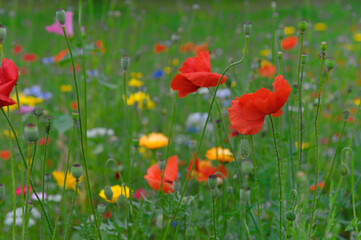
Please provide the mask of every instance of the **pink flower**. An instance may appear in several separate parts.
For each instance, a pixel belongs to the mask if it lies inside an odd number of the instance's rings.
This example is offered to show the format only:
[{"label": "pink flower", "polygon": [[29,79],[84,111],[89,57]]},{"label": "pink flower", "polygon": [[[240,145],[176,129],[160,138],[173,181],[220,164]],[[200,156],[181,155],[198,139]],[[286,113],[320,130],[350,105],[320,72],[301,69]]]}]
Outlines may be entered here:
[{"label": "pink flower", "polygon": [[[22,194],[22,192],[23,192],[24,195],[25,195],[27,190],[25,185],[24,187],[23,185],[23,191],[22,190],[22,187],[21,186],[15,189],[16,196],[17,195],[21,196]],[[32,189],[30,186],[29,189],[30,193],[32,190]]]},{"label": "pink flower", "polygon": [[139,188],[133,195],[133,197],[137,199],[138,200],[139,200],[144,197],[141,195],[144,195],[145,197],[149,194],[142,188]]},{"label": "pink flower", "polygon": [[[64,23],[66,33],[68,36],[72,36],[74,35],[73,28],[73,15],[74,13],[70,11],[67,11],[66,14],[66,20],[65,25]],[[57,34],[58,35],[63,35],[62,25],[56,20],[57,21],[53,24],[49,26],[46,26],[46,30],[49,32],[53,32]]]}]

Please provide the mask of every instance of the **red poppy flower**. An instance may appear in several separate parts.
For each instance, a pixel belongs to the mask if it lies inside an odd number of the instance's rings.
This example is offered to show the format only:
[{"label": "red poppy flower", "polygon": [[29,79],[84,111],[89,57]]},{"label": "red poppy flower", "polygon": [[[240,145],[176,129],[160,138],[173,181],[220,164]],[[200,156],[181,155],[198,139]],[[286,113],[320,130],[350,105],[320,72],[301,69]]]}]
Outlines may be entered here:
[{"label": "red poppy flower", "polygon": [[47,143],[48,146],[49,142],[50,144],[51,138],[49,137],[47,142],[46,143],[46,138],[43,138],[39,139],[37,143],[40,145],[45,145]]},{"label": "red poppy flower", "polygon": [[[178,170],[177,155],[175,155],[169,158],[168,158],[163,177],[163,191],[166,193],[173,192],[173,181],[175,181],[178,177]],[[161,172],[159,168],[158,163],[157,163],[148,168],[147,173],[144,177],[147,181],[151,188],[155,190],[159,190],[161,185]]]},{"label": "red poppy flower", "polygon": [[22,50],[22,46],[20,45],[15,45],[13,48],[13,53],[16,54],[20,53]]},{"label": "red poppy flower", "polygon": [[164,52],[166,52],[168,49],[168,47],[162,44],[158,43],[154,46],[154,53],[158,54]]},{"label": "red poppy flower", "polygon": [[[322,189],[323,188],[325,184],[324,181],[320,181],[317,185],[318,190],[319,189]],[[311,192],[315,191],[316,188],[315,185],[311,185],[313,186],[310,186],[309,191],[311,191]]]},{"label": "red poppy flower", "polygon": [[189,52],[193,50],[194,46],[195,46],[194,43],[190,42],[188,42],[186,43],[181,45],[180,48],[180,52],[183,53]]},{"label": "red poppy flower", "polygon": [[8,150],[3,150],[1,151],[0,152],[0,158],[5,161],[8,160],[9,160],[10,156],[10,151]]},{"label": "red poppy flower", "polygon": [[18,79],[18,69],[17,67],[11,60],[4,58],[2,64],[0,68],[0,108],[5,106],[9,106],[15,104],[16,104],[16,102],[9,98],[9,96],[16,83]]},{"label": "red poppy flower", "polygon": [[[186,59],[182,66],[179,70],[181,73],[176,75],[173,79],[171,83],[171,88],[178,91],[178,97],[185,97],[190,93],[195,92],[201,87],[213,87],[217,86],[217,84],[222,74],[212,73],[211,70],[211,66],[209,56],[209,51],[201,52],[195,57],[191,57]],[[223,84],[226,80],[226,76],[224,76],[219,84]]]},{"label": "red poppy flower", "polygon": [[283,50],[290,50],[294,48],[297,44],[298,39],[297,38],[296,36],[291,36],[284,38],[281,42],[281,46]]},{"label": "red poppy flower", "polygon": [[111,216],[111,212],[110,211],[106,211],[104,215],[104,218],[109,219]]},{"label": "red poppy flower", "polygon": [[265,88],[262,88],[256,91],[255,93],[245,94],[235,100],[232,101],[232,106],[228,110],[229,114],[229,118],[232,125],[239,133],[247,135],[254,135],[258,133],[261,129],[263,125],[265,116],[268,115],[272,115],[273,117],[277,117],[282,115],[282,111],[281,109],[286,102],[290,94],[291,90],[290,86],[287,82],[283,77],[280,75],[276,77],[273,84],[274,92],[272,92]]},{"label": "red poppy flower", "polygon": [[30,54],[24,54],[23,56],[23,60],[27,62],[32,62],[36,60],[37,59],[37,55],[32,53],[28,53]]},{"label": "red poppy flower", "polygon": [[[197,158],[195,163],[194,170],[195,170],[196,180],[200,182],[204,182],[208,181],[208,177],[211,175],[215,174],[219,177],[221,178],[229,176],[228,175],[228,170],[222,165],[217,166],[219,167],[213,167],[209,161],[201,161]],[[188,167],[187,178],[189,174],[192,166],[194,157],[192,158],[190,162]],[[217,172],[223,174],[216,174]]]},{"label": "red poppy flower", "polygon": [[144,197],[142,196],[144,195],[145,197],[149,194],[142,188],[140,188],[134,192],[133,197],[133,198],[137,198],[135,199],[139,200]]},{"label": "red poppy flower", "polygon": [[193,48],[194,55],[195,54],[197,54],[201,52],[207,51],[208,47],[208,44],[206,43],[201,44],[203,45],[198,45]]},{"label": "red poppy flower", "polygon": [[275,75],[276,71],[276,69],[274,65],[270,62],[263,60],[262,59],[260,68],[258,70],[260,76],[263,77],[271,78]]}]

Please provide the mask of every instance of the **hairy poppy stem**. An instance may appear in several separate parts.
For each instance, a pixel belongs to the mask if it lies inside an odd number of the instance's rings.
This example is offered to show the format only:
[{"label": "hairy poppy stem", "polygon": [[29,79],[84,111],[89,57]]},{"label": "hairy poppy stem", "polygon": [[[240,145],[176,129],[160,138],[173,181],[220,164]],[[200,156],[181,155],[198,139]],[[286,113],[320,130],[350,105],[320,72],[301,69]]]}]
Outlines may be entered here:
[{"label": "hairy poppy stem", "polygon": [[67,176],[69,169],[69,162],[71,153],[71,149],[73,144],[76,127],[76,122],[74,119],[73,124],[73,126],[72,133],[69,145],[68,154],[67,159],[66,166],[64,174],[64,180],[62,194],[61,201],[59,207],[58,215],[55,222],[54,227],[53,235],[52,236],[52,240],[55,240],[56,238],[56,233],[58,222],[60,217],[63,204],[65,198],[64,196],[66,188],[66,184]]},{"label": "hairy poppy stem", "polygon": [[[42,198],[41,200],[44,204],[45,187],[45,179],[46,165],[47,149],[49,134],[50,131],[47,131],[46,135],[46,139],[44,147],[44,155],[43,159],[42,174]],[[41,216],[40,228],[41,232],[41,237],[43,237],[43,218],[43,213]]]},{"label": "hairy poppy stem", "polygon": [[[0,108],[6,120],[14,135],[17,146],[22,160],[25,168],[26,170],[28,167],[25,158],[23,154],[22,149],[20,145],[19,140],[11,122],[3,109],[4,108]],[[51,235],[53,231],[50,224],[49,220],[42,202],[41,201],[36,191],[31,178],[30,179],[30,184],[32,188],[32,190],[40,204],[41,208],[47,222],[49,229],[51,233]]]},{"label": "hairy poppy stem", "polygon": [[[247,54],[248,44],[249,40],[249,36],[247,34],[245,44],[245,52],[243,57],[238,61],[233,63],[226,67],[218,81],[208,112],[207,118],[203,128],[201,136],[199,141],[198,144],[196,153],[193,159],[197,159],[202,143],[205,133],[206,128],[211,114],[212,109],[216,96],[217,91],[219,87],[221,81],[223,77],[230,68],[236,65],[240,64],[244,61]],[[169,221],[166,228],[162,239],[165,240],[167,237],[168,232],[173,221],[175,220],[178,213],[179,212],[181,203],[188,185],[190,177],[191,177],[193,169],[194,169],[195,161],[193,161],[190,172],[189,171],[188,177],[187,177],[182,191],[181,196],[177,204],[172,220]]]},{"label": "hairy poppy stem", "polygon": [[[28,144],[28,151],[27,160],[26,160],[28,165],[26,179],[26,186],[25,201],[25,215],[22,216],[22,228],[23,226],[22,232],[23,240],[27,239],[26,238],[27,227],[28,215],[28,211],[29,193],[30,174],[31,166],[30,166],[32,158],[31,157],[32,148],[32,144],[30,141]],[[23,185],[22,188],[23,190]]]},{"label": "hairy poppy stem", "polygon": [[355,195],[354,177],[354,158],[352,153],[351,162],[351,180],[352,198],[352,204],[353,210],[354,224],[353,224],[356,234],[357,240],[360,240],[359,232],[358,230],[358,226],[359,222],[356,213]]},{"label": "hairy poppy stem", "polygon": [[76,91],[76,96],[78,108],[79,116],[79,123],[80,133],[81,145],[83,164],[84,165],[86,182],[88,199],[89,199],[89,205],[90,203],[92,213],[94,217],[94,224],[95,224],[99,239],[102,239],[98,228],[97,227],[97,219],[94,208],[93,203],[90,186],[88,172],[87,164],[87,160],[85,152],[84,145],[82,121],[80,103],[78,84],[77,82],[75,66],[74,59],[70,45],[70,43],[66,33],[65,27],[63,24],[62,28],[66,42],[68,47],[73,69],[73,79]]},{"label": "hairy poppy stem", "polygon": [[213,235],[214,239],[217,239],[217,235],[216,222],[216,212],[215,197],[214,190],[211,190],[212,196],[212,211],[213,227]]},{"label": "hairy poppy stem", "polygon": [[282,160],[279,155],[277,144],[276,137],[275,129],[273,120],[271,115],[269,115],[269,116],[271,123],[273,136],[274,142],[274,146],[277,158],[278,166],[279,183],[280,197],[280,201],[279,199],[280,205],[280,224],[279,228],[280,234],[280,240],[282,239],[283,235],[283,234],[282,228],[283,224],[284,209],[283,196],[282,175],[281,167],[282,163]]},{"label": "hairy poppy stem", "polygon": [[75,190],[74,192],[71,206],[68,220],[66,227],[66,229],[64,237],[65,240],[68,239],[69,227],[71,223],[73,210],[74,208],[76,196],[77,194],[79,181],[77,179],[76,183]]}]

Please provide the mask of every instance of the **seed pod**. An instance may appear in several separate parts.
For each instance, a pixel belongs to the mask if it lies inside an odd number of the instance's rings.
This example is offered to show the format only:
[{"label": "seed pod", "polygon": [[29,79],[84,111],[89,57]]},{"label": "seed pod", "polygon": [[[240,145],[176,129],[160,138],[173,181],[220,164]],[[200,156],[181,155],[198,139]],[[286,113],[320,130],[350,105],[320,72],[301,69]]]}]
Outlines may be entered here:
[{"label": "seed pod", "polygon": [[39,136],[39,134],[38,129],[36,125],[32,123],[28,123],[24,128],[24,132],[23,130],[24,136],[28,142],[36,142],[38,140]]},{"label": "seed pod", "polygon": [[109,201],[112,201],[113,193],[113,192],[110,186],[109,185],[104,188],[104,193],[106,197]]},{"label": "seed pod", "polygon": [[79,164],[74,164],[71,169],[71,172],[74,177],[75,177],[77,182],[79,182],[79,178],[82,176],[83,170],[82,166]]},{"label": "seed pod", "polygon": [[66,13],[64,9],[62,8],[61,8],[57,10],[56,13],[56,17],[58,22],[62,25],[64,25],[66,21]]},{"label": "seed pod", "polygon": [[103,203],[99,203],[97,207],[97,208],[99,215],[103,215],[104,214],[106,209],[106,205]]},{"label": "seed pod", "polygon": [[121,59],[121,66],[123,70],[123,71],[127,71],[128,68],[130,63],[130,57],[127,55],[123,55]]},{"label": "seed pod", "polygon": [[306,31],[307,27],[307,22],[305,20],[301,20],[298,25],[298,26],[300,33],[304,33]]},{"label": "seed pod", "polygon": [[218,180],[217,182],[217,178],[218,178],[217,176],[212,174],[212,176],[211,174],[208,178],[208,184],[211,190],[214,190],[216,188]]},{"label": "seed pod", "polygon": [[251,22],[245,22],[243,26],[243,29],[246,36],[249,36],[250,35],[252,30],[252,26]]}]

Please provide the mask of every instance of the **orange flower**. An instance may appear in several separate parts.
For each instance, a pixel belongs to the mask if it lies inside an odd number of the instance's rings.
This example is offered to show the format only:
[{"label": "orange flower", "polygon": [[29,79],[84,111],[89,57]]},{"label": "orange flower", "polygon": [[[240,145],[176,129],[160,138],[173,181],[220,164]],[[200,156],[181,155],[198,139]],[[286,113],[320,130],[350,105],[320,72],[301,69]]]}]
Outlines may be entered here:
[{"label": "orange flower", "polygon": [[197,54],[201,52],[207,51],[208,47],[208,44],[206,43],[201,44],[203,45],[198,45],[193,48],[194,55],[195,54]]},{"label": "orange flower", "polygon": [[54,57],[55,61],[55,62],[59,62],[60,61],[65,57],[69,50],[67,49],[60,51],[59,54]]},{"label": "orange flower", "polygon": [[294,48],[297,44],[298,39],[297,38],[296,36],[291,36],[284,38],[281,42],[281,46],[283,50],[290,50]]},{"label": "orange flower", "polygon": [[[169,158],[168,158],[164,172],[163,179],[163,188],[162,190],[166,193],[173,192],[173,183],[178,177],[178,162],[177,164],[178,159],[177,155],[175,155]],[[155,190],[159,190],[161,185],[161,172],[159,168],[158,163],[157,163],[148,168],[147,173],[144,177],[147,181],[150,187]]]},{"label": "orange flower", "polygon": [[[202,160],[201,162],[197,157],[194,168],[195,172],[193,172],[192,176],[194,175],[196,176],[196,180],[200,182],[205,182],[207,181],[209,176],[213,174],[215,174],[219,177],[221,178],[229,176],[228,175],[228,170],[222,165],[217,166],[219,167],[213,167],[210,161]],[[189,174],[193,163],[193,159],[191,159],[191,160],[188,167],[187,178]],[[216,174],[217,172],[222,174]]]},{"label": "orange flower", "polygon": [[195,46],[194,43],[190,42],[188,42],[186,43],[181,45],[180,48],[180,52],[183,53],[189,52],[193,50],[194,46]]},{"label": "orange flower", "polygon": [[276,71],[276,69],[274,65],[272,63],[265,60],[261,60],[261,65],[259,69],[258,70],[260,76],[263,77],[271,78],[275,75]]},{"label": "orange flower", "polygon": [[234,159],[233,155],[229,149],[225,148],[224,149],[220,147],[216,148],[215,147],[207,151],[205,156],[210,160],[217,160],[221,162],[230,162],[234,161]]},{"label": "orange flower", "polygon": [[[323,182],[325,181],[322,181],[318,183],[317,186],[318,189],[323,189],[325,183]],[[315,192],[315,187],[316,189],[315,185],[312,185],[309,189],[309,191],[313,192],[314,190]]]},{"label": "orange flower", "polygon": [[77,110],[78,108],[78,104],[75,100],[74,102],[72,102],[70,106],[73,111]]},{"label": "orange flower", "polygon": [[0,158],[5,161],[9,159],[10,157],[10,151],[8,150],[4,150],[0,151]]},{"label": "orange flower", "polygon": [[158,43],[154,46],[154,53],[158,54],[164,52],[168,51],[168,47],[162,44]]},{"label": "orange flower", "polygon": [[168,137],[161,133],[151,133],[148,135],[143,135],[140,139],[140,146],[145,147],[149,149],[157,149],[168,145]]}]

